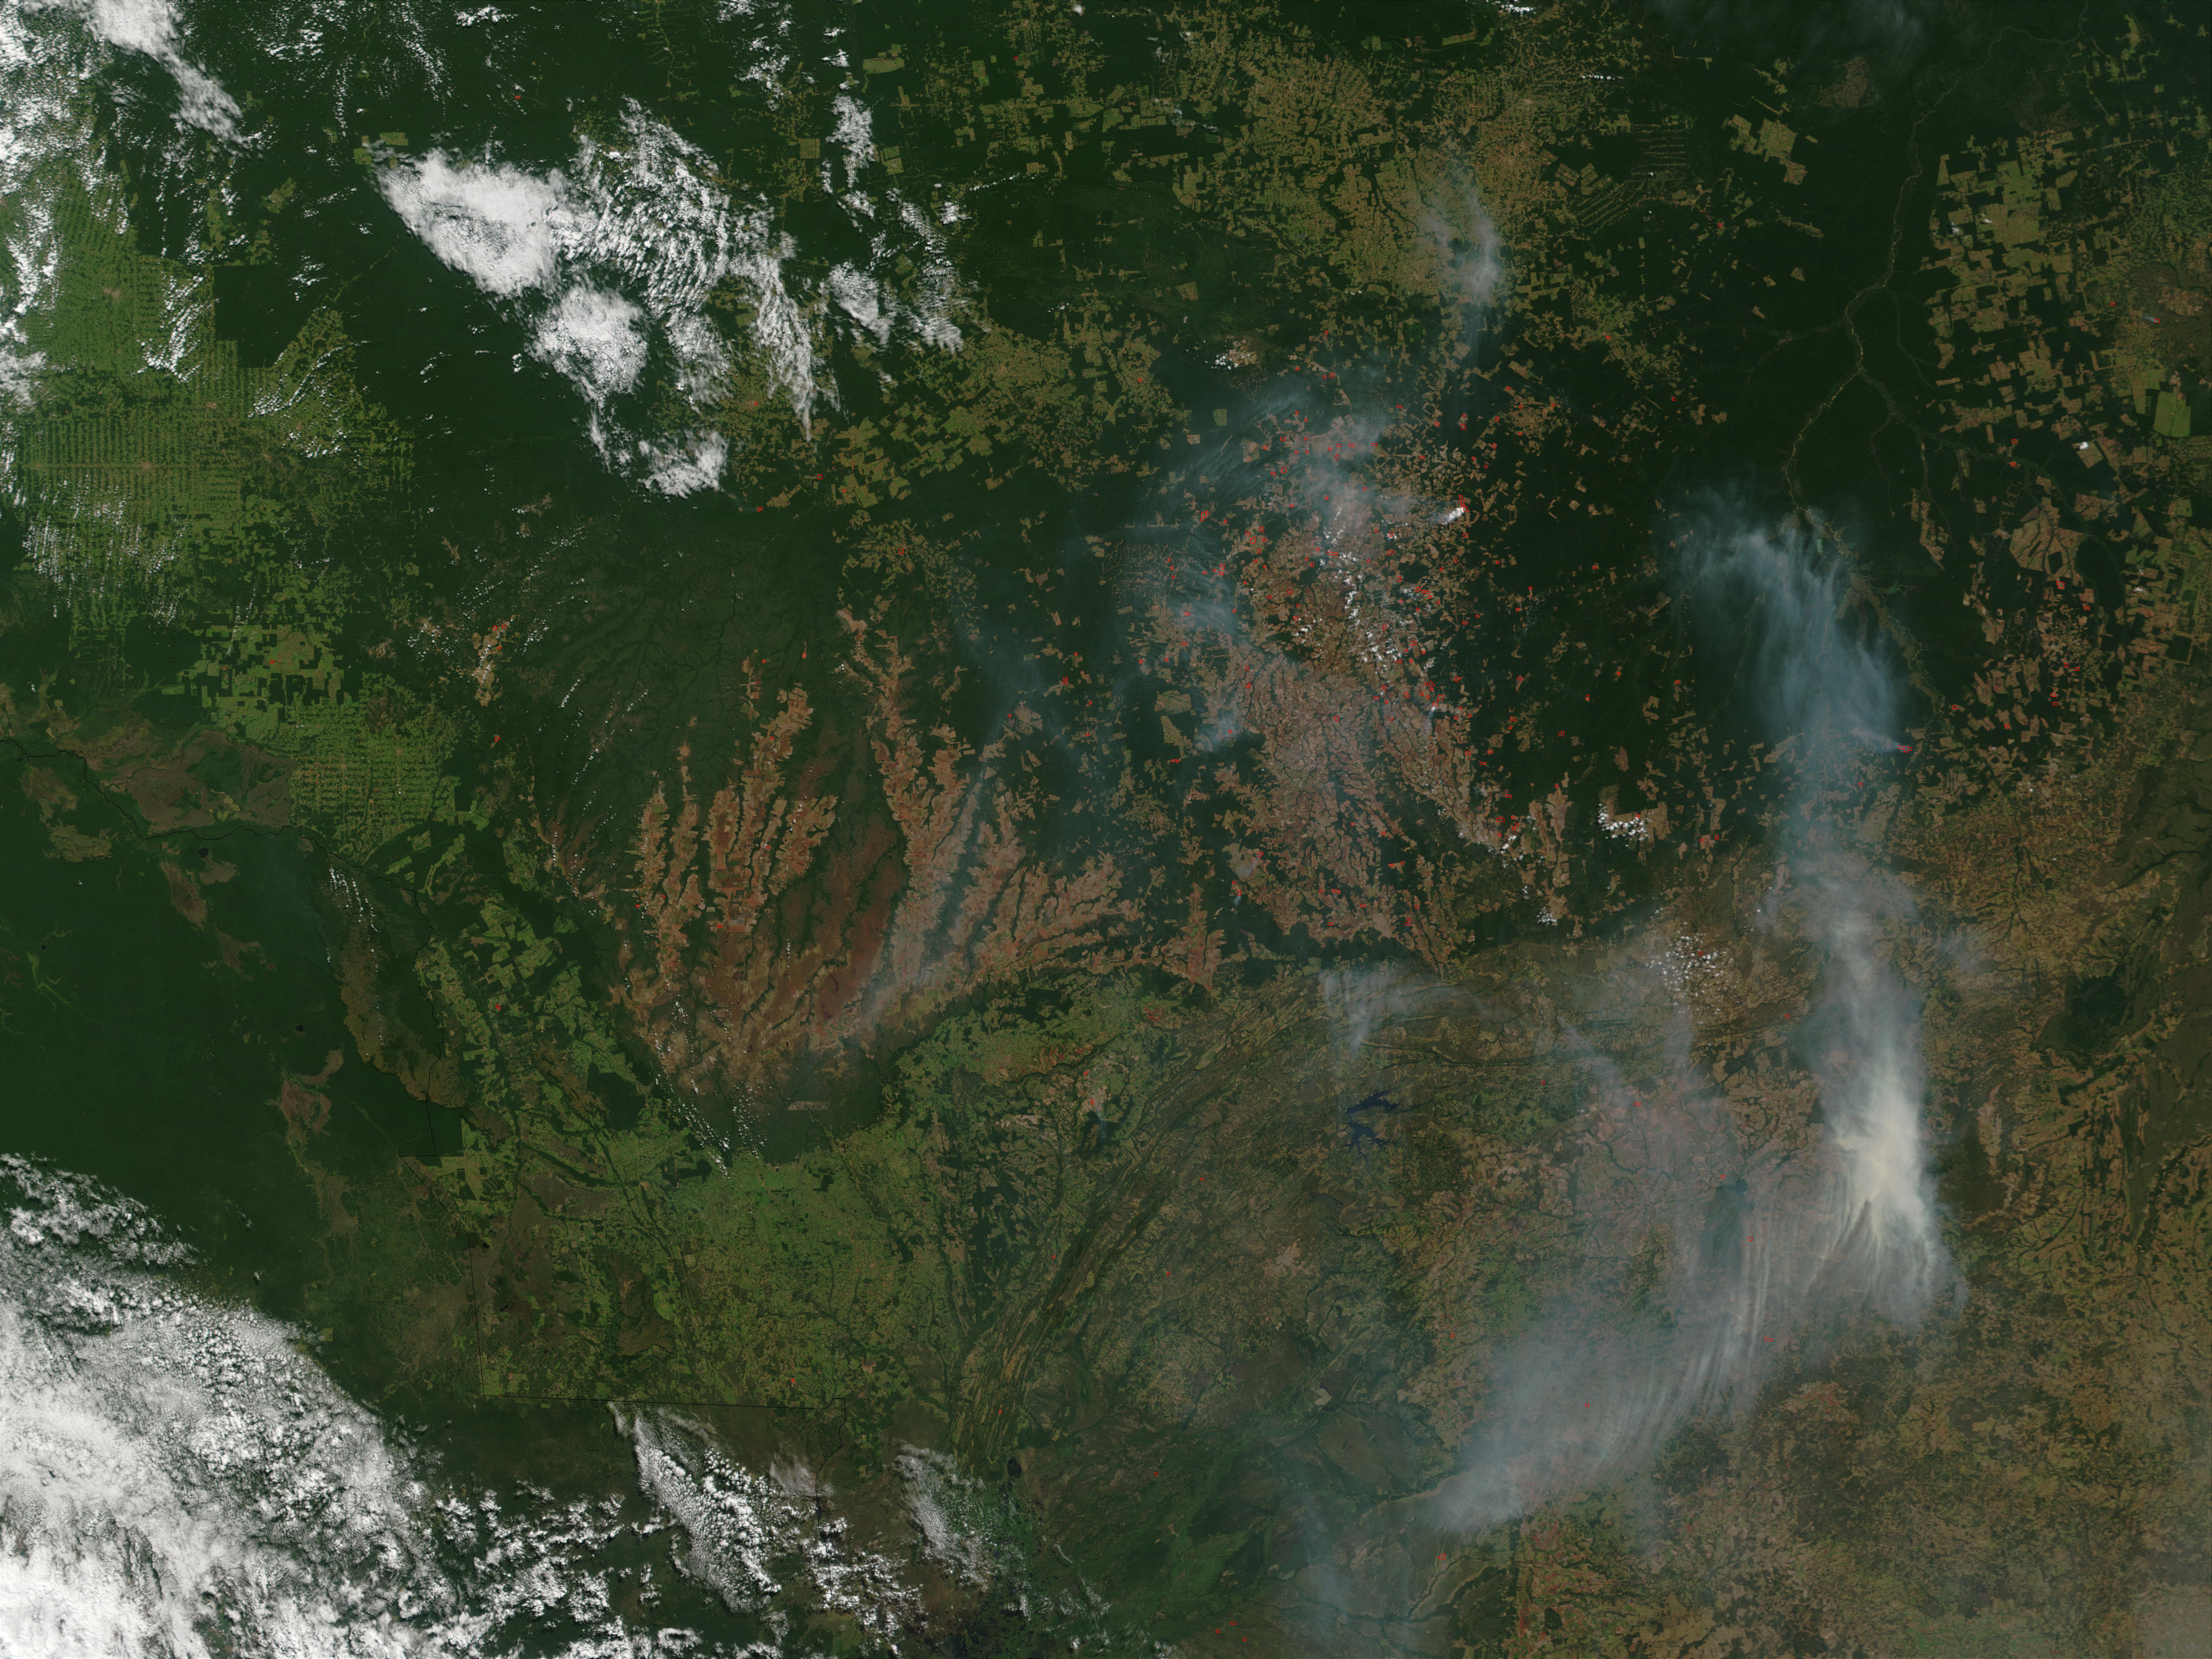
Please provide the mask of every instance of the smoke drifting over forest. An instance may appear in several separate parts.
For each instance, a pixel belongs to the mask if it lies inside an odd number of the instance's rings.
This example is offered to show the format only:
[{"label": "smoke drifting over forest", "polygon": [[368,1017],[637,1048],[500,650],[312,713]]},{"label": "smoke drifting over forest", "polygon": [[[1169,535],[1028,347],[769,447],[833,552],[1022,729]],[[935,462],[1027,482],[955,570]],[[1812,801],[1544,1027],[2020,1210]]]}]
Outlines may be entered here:
[{"label": "smoke drifting over forest", "polygon": [[1440,1500],[1446,1526],[1484,1528],[1632,1474],[1695,1415],[1747,1408],[1786,1345],[1868,1312],[1908,1328],[1955,1282],[1940,1236],[1923,1136],[1923,1092],[1914,1004],[1885,955],[1884,930],[1911,908],[1901,887],[1844,845],[1817,805],[1820,785],[1873,750],[1896,748],[1897,685],[1875,648],[1850,634],[1841,563],[1817,535],[1793,526],[1761,527],[1716,504],[1701,513],[1683,573],[1692,605],[1711,623],[1709,647],[1732,647],[1741,666],[1737,695],[1771,727],[1763,734],[1796,768],[1771,924],[1818,951],[1822,984],[1799,1042],[1809,1049],[1824,1127],[1817,1159],[1753,1145],[1704,1075],[1650,1079],[1648,1101],[1628,1078],[1602,1093],[1626,1103],[1606,1137],[1636,1179],[1638,1213],[1615,1224],[1626,1247],[1641,1241],[1665,1265],[1661,1282],[1631,1310],[1550,1310],[1522,1338],[1494,1375],[1485,1431]]}]

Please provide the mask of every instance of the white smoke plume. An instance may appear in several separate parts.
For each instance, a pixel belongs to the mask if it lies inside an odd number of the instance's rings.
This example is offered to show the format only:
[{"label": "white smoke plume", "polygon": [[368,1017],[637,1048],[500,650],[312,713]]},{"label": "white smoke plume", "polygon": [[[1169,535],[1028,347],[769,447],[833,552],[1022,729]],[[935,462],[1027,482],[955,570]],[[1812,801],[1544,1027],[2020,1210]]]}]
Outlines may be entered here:
[{"label": "white smoke plume", "polygon": [[1402,1018],[1412,1012],[1430,981],[1392,963],[1325,969],[1319,977],[1318,993],[1340,1054],[1348,1060],[1357,1058],[1376,1028]]},{"label": "white smoke plume", "polygon": [[1443,277],[1443,295],[1447,303],[1480,309],[1491,305],[1507,276],[1502,242],[1494,223],[1471,187],[1455,190],[1435,208],[1427,228],[1440,248]]},{"label": "white smoke plume", "polygon": [[1694,576],[1727,614],[1739,611],[1755,644],[1752,679],[1782,740],[1802,734],[1801,800],[1791,821],[1808,825],[1791,859],[1807,928],[1826,945],[1828,975],[1824,1011],[1835,1030],[1838,1060],[1823,1081],[1823,1104],[1840,1168],[1838,1212],[1844,1233],[1831,1247],[1838,1267],[1900,1325],[1915,1322],[1947,1275],[1921,1124],[1924,1086],[1911,999],[1883,955],[1881,928],[1911,913],[1904,888],[1846,846],[1810,795],[1829,780],[1905,747],[1899,739],[1899,688],[1874,643],[1854,636],[1844,625],[1852,607],[1841,550],[1813,527],[1732,528],[1709,520]]},{"label": "white smoke plume", "polygon": [[[1444,1525],[1480,1530],[1632,1474],[1695,1415],[1747,1408],[1790,1340],[1832,1321],[1874,1314],[1909,1329],[1955,1280],[1940,1233],[1923,1130],[1923,1082],[1911,999],[1884,954],[1882,930],[1910,910],[1904,890],[1820,823],[1814,795],[1822,781],[1895,748],[1898,696],[1876,650],[1846,632],[1844,567],[1832,549],[1802,528],[1749,528],[1714,509],[1694,534],[1688,585],[1741,664],[1741,687],[1800,756],[1800,821],[1814,824],[1789,852],[1794,883],[1785,910],[1822,954],[1825,980],[1809,1026],[1825,1133],[1813,1158],[1793,1147],[1742,1145],[1728,1108],[1688,1071],[1640,1091],[1588,1055],[1602,1084],[1587,1127],[1636,1194],[1624,1213],[1598,1224],[1615,1260],[1633,1255],[1638,1238],[1667,1240],[1663,1271],[1638,1312],[1555,1310],[1511,1349],[1495,1373],[1486,1424],[1466,1466],[1439,1493]],[[1663,975],[1676,990],[1693,988],[1679,971]]]}]

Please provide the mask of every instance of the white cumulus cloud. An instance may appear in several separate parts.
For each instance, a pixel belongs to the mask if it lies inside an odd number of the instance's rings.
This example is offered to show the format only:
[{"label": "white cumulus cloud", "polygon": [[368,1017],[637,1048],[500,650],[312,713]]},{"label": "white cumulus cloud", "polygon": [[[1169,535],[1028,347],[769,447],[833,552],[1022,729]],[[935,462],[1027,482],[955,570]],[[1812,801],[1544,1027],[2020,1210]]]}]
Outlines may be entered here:
[{"label": "white cumulus cloud", "polygon": [[622,296],[597,288],[579,285],[566,291],[540,322],[533,347],[534,355],[556,367],[580,386],[596,405],[611,395],[633,390],[645,365],[647,351],[641,308]]},{"label": "white cumulus cloud", "polygon": [[509,165],[456,165],[435,150],[411,167],[386,169],[380,174],[385,196],[401,219],[442,262],[467,276],[488,294],[509,298],[550,285],[556,274],[559,233],[555,222],[562,207],[567,183],[557,171],[541,179]]},{"label": "white cumulus cloud", "polygon": [[181,55],[173,9],[162,0],[94,0],[88,16],[94,33],[112,45],[149,57],[169,70],[179,88],[181,118],[221,137],[233,137],[240,108],[216,82]]}]

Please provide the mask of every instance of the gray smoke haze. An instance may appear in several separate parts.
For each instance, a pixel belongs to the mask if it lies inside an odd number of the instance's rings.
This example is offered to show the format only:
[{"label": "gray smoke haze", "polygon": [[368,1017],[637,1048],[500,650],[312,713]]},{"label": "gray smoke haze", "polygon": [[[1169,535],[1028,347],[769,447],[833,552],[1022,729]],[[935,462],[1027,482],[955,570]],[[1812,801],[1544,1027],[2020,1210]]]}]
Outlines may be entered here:
[{"label": "gray smoke haze", "polygon": [[1437,988],[1433,981],[1391,963],[1326,969],[1319,976],[1318,993],[1339,1054],[1347,1061],[1356,1059],[1376,1028],[1400,1021],[1414,1011],[1424,992]]},{"label": "gray smoke haze", "polygon": [[[1461,185],[1437,208],[1427,228],[1443,251],[1446,301],[1480,310],[1491,305],[1506,276],[1502,242],[1492,222],[1471,185]],[[1473,319],[1478,328],[1481,319]]]},{"label": "gray smoke haze", "polygon": [[[1737,692],[1797,757],[1799,784],[1775,925],[1818,947],[1824,975],[1808,1027],[1825,1127],[1816,1146],[1744,1145],[1730,1109],[1686,1062],[1638,1091],[1594,1054],[1585,1062],[1601,1084],[1585,1126],[1633,1194],[1595,1221],[1591,1251],[1625,1261],[1646,1241],[1663,1242],[1663,1267],[1634,1312],[1581,1305],[1552,1310],[1510,1350],[1493,1376],[1486,1425],[1465,1467],[1438,1494],[1443,1524],[1480,1530],[1633,1473],[1694,1416],[1747,1407],[1792,1337],[1832,1321],[1871,1313],[1908,1329],[1955,1280],[1939,1231],[1921,1124],[1924,1086],[1913,1001],[1886,957],[1884,934],[1910,914],[1908,896],[1828,823],[1814,797],[1823,780],[1896,747],[1896,684],[1876,651],[1845,631],[1846,573],[1839,556],[1806,529],[1747,525],[1739,512],[1709,505],[1692,535],[1684,571],[1692,605],[1738,665]],[[1701,957],[1675,946],[1654,962],[1672,988],[1686,997]]]},{"label": "gray smoke haze", "polygon": [[1862,54],[1881,80],[1896,80],[1910,73],[1925,57],[1931,43],[1948,32],[1977,33],[1977,19],[1937,0],[1830,0],[1823,4],[1778,3],[1778,0],[1664,0],[1654,9],[1664,29],[1685,37],[1685,45],[1723,43],[1747,62],[1776,56],[1821,66]]},{"label": "gray smoke haze", "polygon": [[[1332,370],[1334,397],[1310,380],[1310,365],[1240,389],[1236,432],[1212,436],[1176,468],[1170,493],[1182,495],[1182,526],[1125,527],[1122,540],[1133,553],[1114,592],[1115,603],[1143,617],[1125,652],[1126,665],[1101,694],[1117,708],[1127,708],[1164,670],[1189,669],[1205,649],[1310,681],[1309,672],[1256,633],[1231,569],[1249,555],[1224,529],[1239,507],[1281,526],[1273,545],[1316,560],[1320,579],[1341,589],[1354,632],[1372,637],[1366,659],[1382,663],[1388,638],[1413,632],[1413,612],[1398,602],[1384,571],[1393,537],[1462,518],[1465,508],[1381,483],[1371,461],[1381,442],[1409,425],[1401,398],[1371,357],[1352,357]],[[1509,274],[1499,235],[1467,169],[1455,162],[1423,184],[1408,264],[1408,285],[1432,283],[1439,304],[1462,336],[1478,335]],[[1234,695],[1194,711],[1197,753],[1212,752],[1249,732],[1249,723]],[[1163,591],[1159,569],[1173,561],[1183,574],[1171,597]],[[1069,562],[1088,556],[1091,544],[1070,542],[1063,555]],[[1363,697],[1364,688],[1346,683],[1346,697]]]}]

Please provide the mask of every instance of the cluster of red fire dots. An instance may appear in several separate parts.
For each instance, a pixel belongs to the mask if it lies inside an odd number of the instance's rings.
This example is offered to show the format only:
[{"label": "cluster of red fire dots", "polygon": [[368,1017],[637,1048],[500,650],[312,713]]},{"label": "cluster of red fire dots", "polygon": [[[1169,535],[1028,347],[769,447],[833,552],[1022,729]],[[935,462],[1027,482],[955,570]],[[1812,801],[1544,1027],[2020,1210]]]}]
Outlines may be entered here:
[{"label": "cluster of red fire dots", "polygon": [[[1056,629],[1039,643],[1048,696],[1069,707],[1065,738],[1113,770],[1127,762],[1117,674],[1131,670],[1158,684],[1136,729],[1170,791],[1159,827],[1226,813],[1259,866],[1231,876],[1231,899],[1276,909],[1293,884],[1326,911],[1330,929],[1408,927],[1457,877],[1455,850],[1474,844],[1516,865],[1532,858],[1559,866],[1562,823],[1534,799],[1568,783],[1565,773],[1526,789],[1522,772],[1558,763],[1575,722],[1562,716],[1624,671],[1589,656],[1578,620],[1621,574],[1591,562],[1526,580],[1504,533],[1516,488],[1482,478],[1515,435],[1542,440],[1511,408],[1492,416],[1442,416],[1415,404],[1318,421],[1289,410],[1251,428],[1238,465],[1203,465],[1186,478],[1179,550],[1095,539],[1131,629],[1110,661],[1086,656],[1081,618],[1049,610]],[[1540,422],[1559,418],[1555,400],[1516,402]],[[1050,592],[1049,572],[1020,573]],[[1015,714],[1002,735],[1018,741]]]},{"label": "cluster of red fire dots", "polygon": [[[1265,483],[1261,494],[1227,507],[1188,503],[1193,522],[1221,538],[1221,556],[1187,577],[1173,558],[1165,562],[1170,599],[1160,615],[1164,650],[1139,653],[1139,667],[1154,672],[1198,657],[1209,646],[1228,657],[1265,657],[1271,645],[1300,653],[1322,647],[1316,627],[1324,623],[1343,666],[1362,672],[1380,722],[1469,720],[1480,711],[1478,690],[1438,662],[1440,647],[1466,644],[1486,619],[1523,625],[1546,604],[1531,584],[1508,585],[1510,555],[1474,541],[1476,508],[1465,494],[1389,517],[1375,512],[1374,499],[1389,493],[1354,470],[1408,444],[1402,428],[1375,435],[1339,426],[1318,431],[1296,412],[1247,447]],[[1173,602],[1182,597],[1236,605],[1249,619],[1238,635],[1218,628],[1219,609]],[[1516,696],[1539,675],[1534,671],[1498,677],[1495,696]],[[1498,443],[1490,438],[1452,461],[1486,468]],[[1249,690],[1252,680],[1231,662],[1231,681]],[[1430,471],[1455,470],[1438,454]],[[1474,757],[1479,746],[1470,737],[1460,751]]]}]

